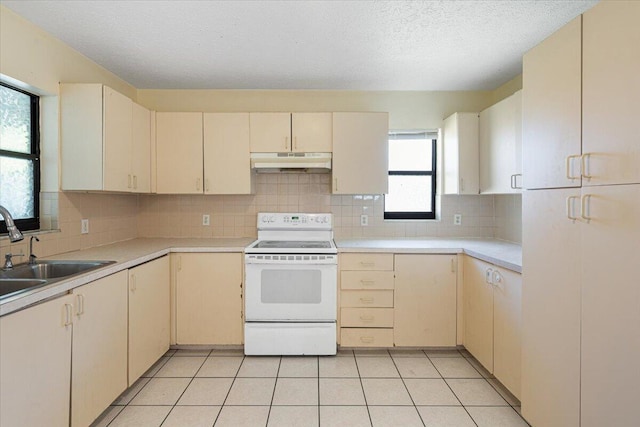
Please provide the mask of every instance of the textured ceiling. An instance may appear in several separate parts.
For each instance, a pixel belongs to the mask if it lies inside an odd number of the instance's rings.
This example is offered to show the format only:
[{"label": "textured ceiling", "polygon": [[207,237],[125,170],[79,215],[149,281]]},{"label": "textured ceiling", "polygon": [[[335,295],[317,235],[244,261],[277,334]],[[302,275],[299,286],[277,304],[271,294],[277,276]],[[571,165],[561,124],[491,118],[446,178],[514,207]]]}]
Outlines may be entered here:
[{"label": "textured ceiling", "polygon": [[263,1],[3,1],[2,4],[47,31],[138,88],[177,89],[306,89],[365,90],[491,90],[521,73],[521,55],[597,1],[507,1],[342,1],[279,0]]}]

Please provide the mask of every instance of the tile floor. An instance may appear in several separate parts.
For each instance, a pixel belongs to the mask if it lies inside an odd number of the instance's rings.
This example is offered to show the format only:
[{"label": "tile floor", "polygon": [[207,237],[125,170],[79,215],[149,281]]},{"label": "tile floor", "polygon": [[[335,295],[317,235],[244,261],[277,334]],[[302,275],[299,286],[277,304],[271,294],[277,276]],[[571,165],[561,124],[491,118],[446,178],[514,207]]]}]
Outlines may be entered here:
[{"label": "tile floor", "polygon": [[240,350],[171,350],[103,413],[93,426],[178,427],[204,426],[289,426],[293,427],[318,426],[361,426],[494,427],[529,426],[520,415],[519,402],[465,350],[342,350],[334,357],[245,357]]}]

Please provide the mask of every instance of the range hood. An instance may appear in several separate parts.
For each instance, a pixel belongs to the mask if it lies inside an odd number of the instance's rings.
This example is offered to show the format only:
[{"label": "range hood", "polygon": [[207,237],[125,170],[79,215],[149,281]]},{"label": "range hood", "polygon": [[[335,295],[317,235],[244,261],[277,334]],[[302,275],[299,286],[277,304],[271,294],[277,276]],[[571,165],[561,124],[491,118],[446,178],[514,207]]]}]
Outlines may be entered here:
[{"label": "range hood", "polygon": [[304,153],[282,152],[280,153],[251,153],[251,168],[260,173],[296,172],[301,173],[329,173],[331,170],[332,153]]}]

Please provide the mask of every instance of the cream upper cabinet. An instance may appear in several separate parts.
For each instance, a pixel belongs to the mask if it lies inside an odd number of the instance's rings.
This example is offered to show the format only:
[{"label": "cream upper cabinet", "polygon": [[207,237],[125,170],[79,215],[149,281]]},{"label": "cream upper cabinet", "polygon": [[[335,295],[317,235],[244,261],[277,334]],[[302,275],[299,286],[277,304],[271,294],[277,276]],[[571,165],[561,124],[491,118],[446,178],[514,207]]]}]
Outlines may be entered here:
[{"label": "cream upper cabinet", "polygon": [[584,156],[583,186],[614,184],[640,183],[640,145],[637,122],[640,112],[640,56],[638,49],[640,45],[640,1],[624,1],[608,2],[604,1],[583,14],[582,125],[582,149]]},{"label": "cream upper cabinet", "polygon": [[[131,99],[106,86],[99,84],[60,84],[61,160],[62,190],[73,190],[127,192],[150,192],[146,185],[134,189],[134,182],[143,184],[149,181],[150,177],[149,167],[141,168],[141,163],[150,163],[150,136],[143,142],[139,142],[140,134],[138,126],[140,118],[136,116],[134,128],[134,104]],[[150,125],[147,120],[146,126]]]},{"label": "cream upper cabinet", "polygon": [[494,351],[493,347],[494,339],[494,301],[492,279],[494,270],[492,265],[477,259],[464,256],[464,283],[463,287],[464,309],[464,346],[489,372],[493,372]]},{"label": "cream upper cabinet", "polygon": [[[528,189],[576,187],[581,185],[580,173],[581,137],[581,43],[581,17],[577,17],[524,55],[523,60],[523,79],[522,102],[523,125],[522,132],[523,186]],[[594,125],[602,122],[598,120]]]},{"label": "cream upper cabinet", "polygon": [[253,194],[254,187],[250,165],[250,113],[204,113],[204,194]]},{"label": "cream upper cabinet", "polygon": [[132,120],[131,171],[130,184],[133,191],[139,193],[149,193],[151,190],[151,159],[152,161],[151,148],[152,143],[151,134],[151,111],[140,105],[132,103]]},{"label": "cream upper cabinet", "polygon": [[251,112],[250,117],[250,152],[332,152],[332,113],[311,113]]},{"label": "cream upper cabinet", "polygon": [[[541,191],[524,191],[523,196],[523,268],[522,311],[522,386],[521,400],[523,416],[532,426],[575,427],[580,426],[580,366],[581,290],[580,221],[569,219],[580,215],[580,189],[554,189]],[[616,248],[615,256],[623,256]]]},{"label": "cream upper cabinet", "polygon": [[243,258],[242,253],[179,253],[173,255],[176,273],[175,277],[176,343],[188,345],[194,344],[211,345],[219,344],[228,345],[237,345],[243,342],[242,293],[242,280]]},{"label": "cream upper cabinet", "polygon": [[130,386],[160,358],[169,349],[170,339],[170,268],[169,255],[129,269],[128,283],[129,287],[128,306],[128,322],[129,326],[128,341],[128,385]]},{"label": "cream upper cabinet", "polygon": [[[90,425],[128,386],[127,377],[127,274],[125,270],[74,289],[75,302],[74,308],[72,353],[73,367],[71,375],[71,427]],[[45,352],[41,357],[47,357]]]},{"label": "cream upper cabinet", "polygon": [[0,318],[0,426],[36,426],[69,427],[70,388],[73,296],[66,295],[25,309]]},{"label": "cream upper cabinet", "polygon": [[[640,358],[640,289],[638,277],[638,268],[640,261],[640,184],[588,187],[581,188],[587,217],[591,220],[581,222],[581,245],[578,251],[582,256],[581,272],[582,290],[581,310],[582,314],[581,335],[581,426],[588,427],[608,425],[615,426],[635,426],[640,418],[640,407],[637,400],[640,395],[640,370],[637,365]],[[578,275],[576,269],[564,268]]]},{"label": "cream upper cabinet", "polygon": [[522,99],[521,90],[509,97],[480,112],[479,119],[479,144],[480,194],[498,194],[519,193],[522,181],[521,171],[522,167]]},{"label": "cream upper cabinet", "polygon": [[325,112],[323,113],[292,113],[292,122],[291,126],[292,140],[292,152],[332,152],[332,113]]},{"label": "cream upper cabinet", "polygon": [[156,160],[157,194],[203,194],[203,114],[199,112],[157,112],[156,117]]},{"label": "cream upper cabinet", "polygon": [[387,194],[388,187],[388,113],[333,113],[333,137],[332,194]]},{"label": "cream upper cabinet", "polygon": [[394,345],[399,346],[456,346],[457,268],[457,255],[395,255],[394,328]]},{"label": "cream upper cabinet", "polygon": [[443,127],[443,190],[444,194],[479,194],[479,120],[478,113],[455,113],[444,120]]}]

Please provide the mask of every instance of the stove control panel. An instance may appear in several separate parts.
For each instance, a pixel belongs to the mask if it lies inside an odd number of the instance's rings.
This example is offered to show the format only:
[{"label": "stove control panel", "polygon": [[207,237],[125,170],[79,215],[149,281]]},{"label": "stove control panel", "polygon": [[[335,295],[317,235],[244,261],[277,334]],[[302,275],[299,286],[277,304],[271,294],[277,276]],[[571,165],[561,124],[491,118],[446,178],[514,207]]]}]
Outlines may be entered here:
[{"label": "stove control panel", "polygon": [[332,214],[328,213],[308,214],[310,213],[258,213],[257,220],[257,228],[262,229],[275,228],[279,229],[288,228],[322,229],[332,229]]}]

